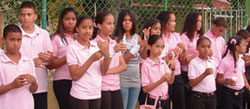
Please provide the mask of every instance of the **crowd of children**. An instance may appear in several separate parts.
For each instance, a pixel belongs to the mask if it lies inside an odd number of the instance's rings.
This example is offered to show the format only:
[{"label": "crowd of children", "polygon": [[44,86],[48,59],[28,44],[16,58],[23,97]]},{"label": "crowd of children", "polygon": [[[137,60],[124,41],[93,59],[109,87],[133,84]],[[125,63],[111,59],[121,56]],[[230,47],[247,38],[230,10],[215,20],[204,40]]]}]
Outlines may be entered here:
[{"label": "crowd of children", "polygon": [[189,13],[185,19],[183,30],[181,34],[174,32],[176,25],[176,16],[171,11],[163,11],[155,18],[149,19],[144,26],[142,37],[136,32],[136,19],[134,13],[128,10],[123,10],[120,12],[117,20],[113,14],[108,12],[101,12],[96,15],[94,19],[87,15],[80,15],[71,7],[64,8],[60,15],[56,31],[51,37],[47,31],[34,24],[38,16],[36,13],[35,6],[31,1],[26,1],[21,4],[18,18],[21,24],[19,26],[12,24],[6,26],[3,31],[2,40],[5,45],[5,50],[0,49],[0,109],[47,109],[48,77],[48,69],[55,69],[53,77],[53,87],[60,109],[135,109],[138,100],[142,109],[152,108],[169,109],[202,109],[242,109],[246,107],[250,108],[250,76],[249,72],[250,60],[249,48],[250,44],[250,26],[246,29],[239,30],[235,36],[231,38],[226,42],[222,36],[228,27],[227,22],[224,18],[219,17],[214,20],[211,30],[204,33],[203,29],[202,14],[195,12]]}]

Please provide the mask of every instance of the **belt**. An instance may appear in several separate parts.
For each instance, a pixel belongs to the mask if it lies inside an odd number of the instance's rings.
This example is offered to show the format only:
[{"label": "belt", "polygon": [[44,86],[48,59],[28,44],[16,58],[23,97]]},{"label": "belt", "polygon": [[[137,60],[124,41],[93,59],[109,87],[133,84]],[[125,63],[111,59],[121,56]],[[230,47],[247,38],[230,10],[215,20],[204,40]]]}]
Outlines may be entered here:
[{"label": "belt", "polygon": [[[167,100],[168,98],[167,94],[166,96],[159,96],[159,98],[157,99],[162,100]],[[149,93],[149,97],[156,100],[157,98],[157,96],[151,95]]]},{"label": "belt", "polygon": [[214,92],[208,93],[206,93],[202,92],[192,91],[194,95],[199,96],[206,97],[210,97],[215,95],[215,93]]},{"label": "belt", "polygon": [[236,96],[237,96],[244,93],[244,88],[240,89],[241,90],[236,90],[229,88],[225,86],[223,86],[223,90],[229,93],[231,93]]}]

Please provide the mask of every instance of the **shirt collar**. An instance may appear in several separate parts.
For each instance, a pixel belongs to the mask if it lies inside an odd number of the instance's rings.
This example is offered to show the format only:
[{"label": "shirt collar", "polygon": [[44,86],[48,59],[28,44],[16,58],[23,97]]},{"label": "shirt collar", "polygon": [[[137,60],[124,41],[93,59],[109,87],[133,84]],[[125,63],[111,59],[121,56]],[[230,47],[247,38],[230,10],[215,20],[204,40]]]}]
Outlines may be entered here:
[{"label": "shirt collar", "polygon": [[97,35],[95,39],[97,41],[101,41],[109,44],[113,44],[113,42],[111,38],[109,37],[108,36],[108,40],[104,40],[100,35]]},{"label": "shirt collar", "polygon": [[[34,24],[34,32],[32,34],[34,33],[35,36],[38,35],[39,35],[39,30],[38,32],[39,28],[38,26]],[[21,25],[19,26],[22,32],[23,36],[34,37],[34,36],[30,36],[30,34],[26,33],[22,28],[21,26],[23,25]]]},{"label": "shirt collar", "polygon": [[[82,50],[87,49],[89,48],[86,46],[81,45],[76,39],[75,43],[76,41],[76,45]],[[96,47],[96,45],[91,41],[89,41],[90,45],[90,47]]]},{"label": "shirt collar", "polygon": [[[6,52],[3,52],[0,58],[2,61],[2,62],[6,63],[11,62],[16,63],[12,61],[5,53]],[[21,54],[21,60],[20,58],[19,62],[23,61],[27,61],[29,58],[26,57]]]},{"label": "shirt collar", "polygon": [[165,61],[159,58],[159,63],[156,63],[148,57],[147,59],[146,59],[149,65],[154,65],[163,64],[164,62]]}]

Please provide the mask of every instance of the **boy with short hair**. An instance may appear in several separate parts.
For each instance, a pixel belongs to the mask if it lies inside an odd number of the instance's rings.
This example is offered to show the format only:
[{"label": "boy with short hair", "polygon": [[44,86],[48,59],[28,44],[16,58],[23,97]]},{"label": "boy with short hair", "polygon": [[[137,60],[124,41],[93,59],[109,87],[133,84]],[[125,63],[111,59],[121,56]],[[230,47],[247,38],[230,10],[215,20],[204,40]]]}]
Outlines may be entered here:
[{"label": "boy with short hair", "polygon": [[2,39],[6,46],[6,50],[0,57],[0,109],[34,109],[34,102],[33,98],[32,93],[36,92],[38,86],[36,81],[35,68],[33,61],[33,60],[25,56],[19,52],[20,46],[21,48],[22,38],[22,33],[19,27],[15,25],[9,25],[4,28],[3,37]]},{"label": "boy with short hair", "polygon": [[47,102],[48,82],[48,74],[45,65],[48,65],[51,61],[52,44],[50,39],[49,34],[46,30],[40,28],[36,25],[33,23],[35,22],[37,18],[37,14],[35,12],[35,5],[30,1],[26,1],[21,4],[20,11],[20,13],[18,17],[21,22],[20,28],[21,28],[23,34],[22,36],[23,40],[22,41],[22,45],[20,51],[30,58],[32,58],[34,62],[36,67],[36,71],[38,86],[39,86],[37,91],[36,94],[33,94],[34,99],[35,103],[35,109],[47,109]]}]

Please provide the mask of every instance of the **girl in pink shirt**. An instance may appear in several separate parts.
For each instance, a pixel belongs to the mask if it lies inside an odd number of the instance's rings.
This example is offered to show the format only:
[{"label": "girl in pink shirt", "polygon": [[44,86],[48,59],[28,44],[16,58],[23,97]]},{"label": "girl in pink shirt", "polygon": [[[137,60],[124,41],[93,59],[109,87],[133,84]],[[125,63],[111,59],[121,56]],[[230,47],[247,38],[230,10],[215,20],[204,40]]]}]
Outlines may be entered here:
[{"label": "girl in pink shirt", "polygon": [[20,28],[17,26],[12,24],[7,26],[6,26],[3,31],[3,40],[6,46],[6,51],[0,57],[0,108],[3,109],[34,109],[34,102],[33,98],[32,93],[36,92],[38,88],[38,85],[36,81],[35,66],[32,59],[29,58],[25,56],[19,52],[22,42],[22,32]]},{"label": "girl in pink shirt", "polygon": [[70,91],[72,84],[72,78],[71,78],[68,65],[66,63],[66,52],[68,45],[74,42],[75,32],[76,34],[75,27],[76,23],[78,14],[77,13],[73,8],[69,7],[63,10],[60,15],[59,18],[58,26],[56,31],[52,36],[52,42],[53,50],[52,55],[53,60],[51,64],[49,66],[50,69],[56,69],[54,73],[53,82],[53,87],[59,106],[60,109],[69,109],[69,105]]},{"label": "girl in pink shirt", "polygon": [[126,49],[126,45],[122,43],[118,43],[114,40],[109,37],[112,35],[114,28],[114,21],[115,21],[114,17],[111,13],[107,12],[101,12],[103,13],[99,13],[96,17],[96,21],[95,21],[97,26],[98,34],[94,35],[94,40],[92,41],[100,41],[108,44],[110,48],[111,49],[115,48],[115,52],[112,57],[112,62],[111,60],[110,66],[106,74],[102,76],[102,87],[101,108],[104,109],[123,109],[123,104],[120,87],[120,80],[119,73],[126,70],[127,67],[123,57],[121,53],[121,51],[125,51]]},{"label": "girl in pink shirt", "polygon": [[190,91],[190,87],[188,84],[188,65],[191,60],[196,57],[198,53],[196,49],[196,45],[197,41],[200,36],[203,36],[202,21],[202,16],[201,14],[196,12],[193,12],[188,14],[185,20],[183,30],[181,35],[181,39],[184,44],[185,44],[187,49],[186,51],[187,52],[183,54],[183,57],[187,57],[185,59],[180,61],[181,63],[182,71],[181,75],[182,73],[185,89],[185,99],[186,109],[189,109],[190,104],[189,103],[189,97],[191,93]]},{"label": "girl in pink shirt", "polygon": [[[158,15],[158,19],[161,21],[162,31],[162,37],[164,41],[165,47],[167,47],[165,54],[162,54],[162,56],[164,56],[165,61],[167,61],[172,58],[176,61],[175,72],[175,80],[173,84],[174,85],[170,85],[170,98],[173,102],[173,109],[185,109],[185,96],[183,80],[182,81],[181,72],[180,61],[181,59],[184,60],[185,56],[186,48],[185,44],[182,43],[179,33],[174,32],[176,24],[176,18],[175,16],[172,12],[168,11],[163,11]],[[171,57],[167,54],[166,53],[170,53]],[[174,53],[175,56],[171,56],[174,55],[171,53]]]},{"label": "girl in pink shirt", "polygon": [[[72,87],[70,93],[71,97],[70,98],[70,109],[100,109],[101,107],[101,88],[102,74],[104,74],[108,71],[109,65],[111,61],[111,58],[109,58],[109,45],[105,43],[100,41],[96,42],[89,41],[89,40],[92,36],[94,28],[94,25],[92,20],[91,17],[87,16],[81,16],[78,20],[76,26],[76,30],[79,34],[79,38],[73,43],[68,46],[67,53],[66,58],[67,56],[67,61],[72,79]],[[99,60],[103,57],[103,61]]]},{"label": "girl in pink shirt", "polygon": [[244,88],[245,86],[248,90],[249,89],[249,85],[246,78],[245,73],[245,64],[242,58],[240,58],[240,54],[244,54],[246,50],[246,46],[247,44],[245,40],[241,37],[239,36],[235,36],[237,37],[232,37],[228,40],[226,53],[224,55],[222,60],[219,65],[218,70],[218,74],[216,79],[217,83],[223,85],[222,89],[221,108],[224,109],[242,109],[243,107],[243,96]]},{"label": "girl in pink shirt", "polygon": [[199,56],[198,56],[191,60],[188,66],[188,73],[189,83],[192,89],[192,93],[190,101],[191,101],[191,103],[190,108],[195,109],[204,109],[202,108],[211,109],[216,109],[216,98],[215,94],[216,86],[215,82],[216,72],[216,65],[215,60],[209,57],[209,55],[211,48],[211,41],[206,37],[200,37],[197,42],[197,51],[199,52]]},{"label": "girl in pink shirt", "polygon": [[168,93],[168,84],[172,84],[174,80],[175,64],[176,63],[171,64],[171,70],[170,70],[165,61],[160,58],[159,56],[160,56],[162,52],[164,47],[164,43],[161,37],[162,36],[156,35],[152,35],[154,36],[150,36],[148,42],[148,46],[150,51],[149,56],[145,61],[142,66],[141,78],[142,80],[141,82],[144,93],[148,93],[147,102],[147,104],[154,105],[155,100],[158,98],[159,98],[157,102],[157,108],[161,107],[164,109],[170,109],[170,105]]}]

